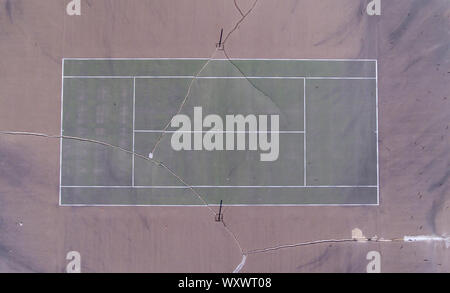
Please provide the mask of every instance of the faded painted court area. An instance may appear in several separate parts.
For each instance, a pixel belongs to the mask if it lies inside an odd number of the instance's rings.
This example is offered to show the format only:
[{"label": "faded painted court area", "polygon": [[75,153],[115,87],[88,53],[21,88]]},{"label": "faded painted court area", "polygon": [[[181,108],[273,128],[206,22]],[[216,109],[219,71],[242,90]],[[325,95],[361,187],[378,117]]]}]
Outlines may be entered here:
[{"label": "faded painted court area", "polygon": [[[163,59],[64,59],[63,118],[62,135],[98,140],[131,151],[127,153],[109,147],[71,139],[62,139],[61,205],[203,205],[202,201],[191,193],[189,186],[198,189],[207,204],[218,204],[222,199],[226,205],[369,205],[378,203],[377,118],[377,60],[253,60]],[[186,97],[180,113],[193,118],[194,107],[202,107],[205,114],[279,115],[279,158],[272,162],[260,162],[259,154],[249,150],[190,150],[175,151],[170,144],[171,134],[177,129],[169,128],[153,157],[162,162],[190,186],[179,181],[167,170],[142,158],[147,157],[158,138],[167,131],[163,128],[177,111]],[[251,134],[247,128],[245,135]]]}]

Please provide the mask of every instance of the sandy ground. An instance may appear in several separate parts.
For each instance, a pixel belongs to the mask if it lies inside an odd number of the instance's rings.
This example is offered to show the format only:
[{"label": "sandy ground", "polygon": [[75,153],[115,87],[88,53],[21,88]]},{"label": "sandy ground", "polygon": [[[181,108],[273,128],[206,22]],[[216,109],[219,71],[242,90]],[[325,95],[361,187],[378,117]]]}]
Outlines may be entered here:
[{"label": "sandy ground", "polygon": [[[350,238],[352,228],[359,227],[367,237],[375,235],[388,239],[412,235],[445,235],[449,233],[450,175],[450,99],[449,95],[450,67],[449,44],[450,6],[447,0],[409,0],[383,1],[382,16],[369,17],[364,13],[366,1],[346,0],[314,0],[282,1],[261,0],[228,39],[226,45],[228,56],[235,58],[376,58],[379,63],[379,120],[381,205],[377,207],[227,207],[224,214],[227,226],[236,236],[244,251],[303,241]],[[73,250],[81,252],[83,272],[231,272],[241,260],[241,253],[234,240],[221,223],[214,222],[212,213],[205,207],[191,208],[132,207],[122,208],[90,207],[58,207],[59,171],[59,139],[0,135],[0,272],[64,272],[66,252]],[[82,0],[82,16],[66,16],[64,0],[0,0],[0,130],[30,131],[58,135],[60,127],[61,57],[210,57],[215,48],[220,28],[229,33],[242,16],[232,1],[174,1]],[[241,272],[365,272],[367,251],[380,251],[382,272],[450,272],[449,251],[442,242],[403,243],[397,242],[323,244],[278,250],[249,256]],[[237,0],[239,7],[245,13],[254,2]]]}]

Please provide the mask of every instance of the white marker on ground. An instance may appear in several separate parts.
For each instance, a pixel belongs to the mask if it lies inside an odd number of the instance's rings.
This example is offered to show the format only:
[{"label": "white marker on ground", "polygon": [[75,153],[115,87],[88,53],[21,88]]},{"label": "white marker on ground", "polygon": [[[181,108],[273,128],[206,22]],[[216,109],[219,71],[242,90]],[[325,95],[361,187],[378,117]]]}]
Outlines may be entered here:
[{"label": "white marker on ground", "polygon": [[440,236],[431,235],[431,236],[420,235],[418,236],[404,236],[404,239],[402,239],[406,242],[422,242],[439,241],[443,241],[445,244],[446,248],[449,248],[450,246],[450,237],[445,238]]},{"label": "white marker on ground", "polygon": [[151,159],[153,158],[153,153],[149,153],[148,157]]},{"label": "white marker on ground", "polygon": [[240,262],[238,266],[237,266],[233,272],[234,273],[239,273],[241,269],[242,269],[245,264],[247,256],[245,255],[243,255],[243,257],[241,261],[241,264]]}]

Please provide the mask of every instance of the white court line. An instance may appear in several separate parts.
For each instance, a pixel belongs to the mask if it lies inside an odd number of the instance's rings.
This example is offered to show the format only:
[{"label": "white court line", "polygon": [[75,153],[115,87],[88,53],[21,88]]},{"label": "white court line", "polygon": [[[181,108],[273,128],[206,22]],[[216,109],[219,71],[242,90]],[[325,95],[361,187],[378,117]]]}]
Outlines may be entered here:
[{"label": "white court line", "polygon": [[[372,206],[376,207],[379,204],[222,204],[223,207],[337,207],[346,206],[355,207],[368,206]],[[205,205],[193,205],[191,204],[187,205],[173,204],[175,205],[161,204],[162,205],[154,204],[149,204],[145,205],[141,204],[95,204],[62,204],[61,207],[195,207],[204,208]],[[216,207],[221,206],[217,204],[207,204],[211,207]]]},{"label": "white court line", "polygon": [[59,193],[59,205],[61,205],[61,196],[62,174],[62,146],[63,140],[62,135],[63,137],[63,106],[64,86],[64,59],[62,59],[61,74],[61,114],[60,137],[60,175],[59,182],[60,180]]},{"label": "white court line", "polygon": [[376,130],[377,150],[377,203],[379,206],[380,202],[380,185],[379,178],[380,180],[379,167],[379,119],[378,115],[379,115],[378,95],[378,59],[375,64],[376,78]]},{"label": "white court line", "polygon": [[[295,61],[341,61],[364,62],[376,62],[378,59],[326,59],[328,58],[320,59],[307,59],[285,58],[232,58],[228,59],[224,58],[215,58],[210,61],[226,61],[230,60],[253,61]],[[207,58],[167,58],[169,57],[163,58],[98,58],[95,57],[91,58],[62,58],[65,60],[72,61],[70,60],[78,61],[97,60],[101,61],[102,60],[106,61],[125,60],[138,60],[136,61],[143,60],[210,60]]]},{"label": "white court line", "polygon": [[305,79],[314,80],[374,80],[377,78],[373,77],[304,77]]},{"label": "white court line", "polygon": [[304,123],[303,127],[305,131],[305,133],[303,137],[304,139],[304,183],[305,187],[307,184],[307,180],[306,182],[307,175],[306,171],[307,167],[306,146],[306,79],[304,79],[303,82],[304,90],[303,94],[304,104],[304,114],[303,112],[304,118]]},{"label": "white court line", "polygon": [[297,185],[283,186],[282,185],[278,186],[227,186],[205,185],[183,186],[140,186],[134,185],[136,186],[60,186],[63,188],[85,188],[87,189],[91,188],[95,189],[100,188],[123,189],[131,188],[150,189],[179,189],[202,188],[257,188],[261,189],[268,188],[266,189],[277,188],[377,188],[377,185],[361,185],[353,186],[351,185],[347,186],[343,185],[337,186],[306,186],[302,185],[298,186]]},{"label": "white court line", "polygon": [[137,79],[133,78],[133,124],[132,143],[132,153],[133,151],[132,160],[132,186],[134,186],[135,182],[135,158],[135,105],[136,87],[136,80]]},{"label": "white court line", "polygon": [[323,80],[376,80],[376,77],[320,77],[293,76],[250,76],[246,77],[242,76],[196,76],[198,77],[192,76],[133,76],[95,76],[64,76],[64,78],[71,79],[130,79],[134,78],[139,79],[198,79],[254,79],[275,79],[286,80],[293,79],[295,80],[300,79]]},{"label": "white court line", "polygon": [[186,131],[180,130],[176,131],[172,130],[136,130],[133,132],[140,133],[191,133],[277,133],[284,134],[288,133],[297,134],[302,134],[305,132],[303,131],[230,131],[222,130],[224,131],[216,130],[207,131],[193,130],[184,130]]}]

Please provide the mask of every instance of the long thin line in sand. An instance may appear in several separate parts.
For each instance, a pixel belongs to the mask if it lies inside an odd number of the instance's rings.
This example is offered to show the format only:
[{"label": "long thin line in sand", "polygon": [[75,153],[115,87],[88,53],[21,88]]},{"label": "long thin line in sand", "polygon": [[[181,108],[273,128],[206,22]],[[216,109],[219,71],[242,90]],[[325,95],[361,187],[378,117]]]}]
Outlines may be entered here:
[{"label": "long thin line in sand", "polygon": [[[251,12],[252,12],[259,0],[255,0],[250,9],[244,14],[242,16],[240,20],[236,22],[236,23],[232,30],[228,33],[223,41],[223,45],[225,45],[230,36],[237,30],[239,26]],[[240,8],[239,11],[241,12]]]},{"label": "long thin line in sand", "polygon": [[238,10],[242,17],[244,17],[244,14],[240,8],[237,3],[237,0],[234,0],[234,4],[236,9]]},{"label": "long thin line in sand", "polygon": [[450,237],[439,236],[435,235],[417,235],[415,236],[404,236],[400,238],[391,238],[389,239],[379,238],[375,236],[370,238],[362,237],[358,237],[339,239],[330,239],[302,242],[292,244],[288,244],[270,247],[250,250],[243,253],[246,255],[265,253],[278,250],[289,248],[293,248],[297,247],[314,245],[328,243],[342,243],[346,242],[367,243],[381,243],[404,242],[408,243],[425,242],[444,242],[446,247],[450,247]]},{"label": "long thin line in sand", "polygon": [[174,177],[181,183],[193,192],[205,205],[215,215],[216,213],[207,203],[201,195],[189,184],[179,176],[166,165],[162,162],[156,160],[143,155],[109,143],[97,140],[79,137],[74,136],[60,135],[51,135],[43,133],[32,132],[14,131],[0,131],[0,134],[7,135],[33,136],[38,137],[60,139],[60,138],[74,140],[93,143],[113,148],[135,156],[141,158],[165,169]]},{"label": "long thin line in sand", "polygon": [[[60,139],[67,139],[97,144],[109,147],[135,156],[141,158],[165,169],[182,184],[191,190],[193,194],[197,196],[211,212],[214,216],[216,213],[208,204],[200,194],[189,184],[182,178],[178,175],[169,167],[162,162],[152,159],[140,154],[112,144],[105,142],[97,140],[73,136],[59,135],[53,135],[42,133],[35,132],[15,131],[0,131],[0,135],[27,136],[31,136],[43,138]],[[222,221],[223,226],[226,231],[230,234],[238,247],[243,256],[243,248],[237,238],[234,232]]]},{"label": "long thin line in sand", "polygon": [[444,242],[446,248],[450,248],[450,237],[439,236],[435,235],[420,235],[416,236],[404,236],[401,238],[393,238],[389,239],[379,238],[375,236],[371,238],[362,237],[358,237],[338,239],[329,239],[312,241],[281,245],[270,247],[250,250],[243,253],[243,257],[240,264],[235,268],[234,273],[238,273],[244,266],[246,262],[247,256],[271,252],[290,248],[294,248],[308,246],[317,245],[329,243],[359,243],[357,244],[366,243],[395,243],[402,242],[407,243],[428,242]]},{"label": "long thin line in sand", "polygon": [[280,113],[285,114],[275,102],[274,102],[272,97],[271,97],[261,89],[255,85],[253,81],[249,78],[246,75],[239,66],[238,67],[228,54],[225,46],[224,45],[223,50],[224,54],[226,58],[234,68],[236,68],[248,83],[255,89],[265,97],[269,99],[272,104],[277,108]]},{"label": "long thin line in sand", "polygon": [[375,240],[369,239],[359,240],[355,238],[348,238],[346,239],[329,239],[312,241],[295,243],[293,244],[288,244],[258,249],[251,250],[246,252],[247,255],[262,253],[284,249],[289,248],[293,248],[297,247],[314,245],[328,243],[334,243],[355,242],[369,242],[367,241],[376,242],[391,242],[395,240],[384,240],[378,239],[380,240]]}]

